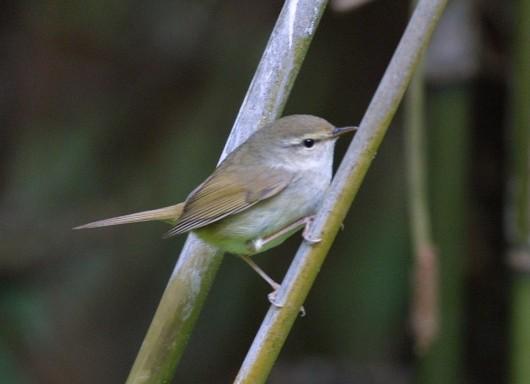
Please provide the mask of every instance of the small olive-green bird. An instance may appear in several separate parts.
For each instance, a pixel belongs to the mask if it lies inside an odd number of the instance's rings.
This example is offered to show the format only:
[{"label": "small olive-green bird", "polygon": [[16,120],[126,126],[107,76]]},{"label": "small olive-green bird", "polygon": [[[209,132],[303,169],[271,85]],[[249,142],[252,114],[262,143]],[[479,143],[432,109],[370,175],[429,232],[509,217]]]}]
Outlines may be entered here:
[{"label": "small olive-green bird", "polygon": [[331,180],[334,148],[337,138],[344,133],[354,131],[356,127],[335,127],[322,118],[309,115],[292,115],[281,118],[257,131],[225,158],[208,178],[188,195],[184,202],[167,207],[97,221],[74,228],[76,229],[93,228],[148,221],[163,221],[171,223],[174,227],[163,237],[169,237],[192,231],[204,241],[226,252],[239,255],[276,290],[279,286],[248,257],[278,245],[298,230],[304,228],[304,238],[312,243],[319,240],[306,237],[307,227],[320,204]]}]

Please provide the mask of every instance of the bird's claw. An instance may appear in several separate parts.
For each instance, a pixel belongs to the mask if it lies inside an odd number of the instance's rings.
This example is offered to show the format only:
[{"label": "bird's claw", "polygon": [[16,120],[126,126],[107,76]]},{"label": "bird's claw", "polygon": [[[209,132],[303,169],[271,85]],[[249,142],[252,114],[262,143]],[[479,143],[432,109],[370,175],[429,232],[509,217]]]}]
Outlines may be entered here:
[{"label": "bird's claw", "polygon": [[322,239],[320,238],[312,238],[309,234],[309,228],[311,224],[314,220],[314,216],[311,216],[306,219],[304,230],[302,234],[303,239],[312,245],[316,244],[322,241]]},{"label": "bird's claw", "polygon": [[[284,304],[281,304],[277,303],[276,298],[277,294],[277,290],[275,290],[273,291],[267,295],[269,301],[272,305],[278,309],[280,309],[284,307]],[[302,306],[299,311],[300,313],[300,317],[304,317],[306,314],[306,312],[304,306]]]},{"label": "bird's claw", "polygon": [[320,238],[313,238],[306,234],[303,234],[303,239],[312,245],[320,243],[323,240]]},{"label": "bird's claw", "polygon": [[274,291],[270,292],[267,296],[268,299],[270,303],[278,309],[283,307],[283,304],[279,304],[276,302],[277,290],[275,289]]}]

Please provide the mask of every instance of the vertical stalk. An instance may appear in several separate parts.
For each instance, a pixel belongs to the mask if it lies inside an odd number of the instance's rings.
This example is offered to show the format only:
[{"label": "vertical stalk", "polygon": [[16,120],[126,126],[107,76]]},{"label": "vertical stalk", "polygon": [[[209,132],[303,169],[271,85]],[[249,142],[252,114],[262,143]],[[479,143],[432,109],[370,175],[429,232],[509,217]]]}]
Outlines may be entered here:
[{"label": "vertical stalk", "polygon": [[423,355],[430,347],[438,331],[438,257],[432,239],[431,226],[427,190],[427,177],[425,153],[426,148],[424,135],[426,127],[425,120],[424,99],[425,95],[423,66],[420,65],[413,78],[406,96],[405,121],[405,128],[406,152],[409,188],[409,214],[414,262],[412,277],[412,291],[411,324],[413,332],[416,353]]},{"label": "vertical stalk", "polygon": [[470,161],[470,148],[469,144],[471,101],[470,80],[477,70],[477,30],[472,0],[460,0],[450,3],[427,55],[425,69],[430,85],[426,99],[426,117],[429,179],[427,184],[429,189],[432,235],[436,242],[436,250],[439,254],[438,263],[438,334],[431,346],[418,360],[416,382],[422,384],[462,383],[463,337],[463,324],[462,319],[464,292],[463,280],[468,251],[467,242],[467,217],[468,205],[467,196]]},{"label": "vertical stalk", "polygon": [[345,156],[308,234],[309,238],[319,238],[323,240],[313,245],[303,242],[294,258],[292,263],[277,294],[276,300],[281,306],[271,306],[251,346],[236,378],[234,383],[257,384],[265,382],[282,348],[303,303],[317,275],[348,210],[378,149],[415,69],[446,4],[446,0],[420,0],[378,88],[362,120],[358,131]]},{"label": "vertical stalk", "polygon": [[530,110],[528,102],[530,95],[530,49],[528,45],[528,36],[530,36],[530,0],[518,0],[516,7],[516,18],[515,39],[512,51],[514,66],[512,82],[512,124],[510,145],[512,156],[510,166],[511,186],[509,206],[510,217],[508,238],[510,242],[510,249],[511,263],[514,270],[512,290],[510,384],[521,384],[530,382],[530,208]]},{"label": "vertical stalk", "polygon": [[439,252],[443,256],[439,258],[440,281],[440,323],[439,336],[428,352],[420,361],[418,372],[418,382],[432,384],[461,383],[462,343],[463,273],[467,253],[466,236],[466,197],[469,157],[468,137],[469,133],[469,110],[470,96],[465,84],[443,86],[429,95],[430,104],[429,113],[431,170],[430,187],[432,198],[433,235],[436,239]]},{"label": "vertical stalk", "polygon": [[[191,234],[187,240],[172,274],[127,380],[127,383],[162,383],[171,381],[176,367],[185,347],[222,259],[222,253],[206,245]],[[257,129],[280,116],[315,32],[327,0],[286,0],[268,42],[222,155],[221,160]]]}]

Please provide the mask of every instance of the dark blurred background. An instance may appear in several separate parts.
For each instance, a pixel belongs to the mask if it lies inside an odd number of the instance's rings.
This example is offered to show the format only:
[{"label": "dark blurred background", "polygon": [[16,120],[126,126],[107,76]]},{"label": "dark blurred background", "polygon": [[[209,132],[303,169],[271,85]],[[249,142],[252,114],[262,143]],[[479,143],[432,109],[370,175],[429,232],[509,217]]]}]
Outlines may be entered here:
[{"label": "dark blurred background", "polygon": [[[213,170],[283,2],[279,1],[222,1],[132,0],[50,1],[2,0],[0,18],[0,240],[0,383],[119,383],[125,380],[179,253],[184,238],[160,240],[167,226],[155,223],[73,233],[72,227],[92,220],[178,203]],[[460,182],[457,208],[463,216],[454,226],[446,224],[445,231],[457,231],[456,262],[442,271],[458,290],[451,293],[456,301],[448,365],[461,383],[505,383],[506,374],[508,279],[504,264],[503,207],[506,107],[513,23],[513,2],[469,1],[472,20],[463,22],[470,40],[455,60],[442,64],[429,61],[428,106],[443,96],[448,113],[432,113],[426,156],[438,181],[430,183],[435,212],[447,212],[444,188]],[[408,225],[402,118],[398,113],[305,305],[309,315],[297,321],[271,377],[270,383],[414,383],[419,360],[414,355],[409,324],[411,253]],[[358,124],[408,20],[409,1],[376,0],[347,13],[330,8],[325,13],[285,112],[317,114],[337,125]],[[178,383],[231,383],[269,304],[266,298],[269,289],[245,264],[227,255],[175,376]],[[284,245],[255,258],[259,264],[279,280],[283,275],[300,240],[296,235]],[[455,110],[463,111],[465,123],[457,133],[443,129]],[[440,41],[459,48],[465,36],[442,36]],[[460,180],[442,179],[446,168],[461,168]],[[464,60],[470,66],[446,74],[443,69],[461,66]],[[336,156],[342,155],[347,143],[341,142]],[[445,159],[462,159],[462,163],[449,165]],[[454,134],[463,146],[451,146]]]}]

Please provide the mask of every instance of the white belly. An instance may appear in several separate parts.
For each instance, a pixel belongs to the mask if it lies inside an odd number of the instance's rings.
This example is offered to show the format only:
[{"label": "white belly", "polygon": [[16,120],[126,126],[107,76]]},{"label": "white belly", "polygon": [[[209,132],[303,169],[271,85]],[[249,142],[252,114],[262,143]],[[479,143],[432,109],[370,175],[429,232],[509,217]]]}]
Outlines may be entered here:
[{"label": "white belly", "polygon": [[[207,242],[229,253],[249,255],[257,252],[252,250],[251,243],[256,240],[273,235],[299,219],[312,215],[316,212],[329,185],[331,177],[331,172],[312,172],[305,171],[294,179],[291,184],[278,194],[251,207],[247,210],[226,218],[195,231],[198,236]],[[281,243],[294,232],[291,232],[264,246],[259,252],[264,251]]]}]

